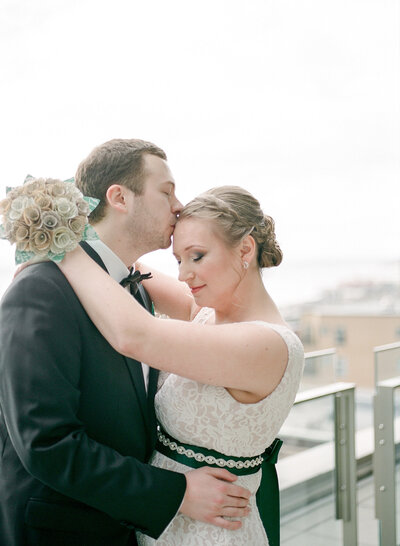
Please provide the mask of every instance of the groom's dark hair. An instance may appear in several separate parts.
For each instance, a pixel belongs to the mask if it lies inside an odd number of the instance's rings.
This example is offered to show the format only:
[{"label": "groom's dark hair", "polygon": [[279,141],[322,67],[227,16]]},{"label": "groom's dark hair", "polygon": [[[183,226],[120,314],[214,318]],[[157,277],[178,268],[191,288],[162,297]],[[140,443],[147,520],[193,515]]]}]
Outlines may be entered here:
[{"label": "groom's dark hair", "polygon": [[98,146],[79,164],[75,177],[75,183],[84,195],[94,197],[100,200],[99,204],[89,217],[91,223],[96,223],[104,217],[106,204],[106,192],[111,185],[118,184],[126,186],[137,195],[142,195],[144,187],[144,163],[143,159],[145,154],[154,155],[166,160],[167,156],[162,149],[150,142],[137,139],[113,139]]}]

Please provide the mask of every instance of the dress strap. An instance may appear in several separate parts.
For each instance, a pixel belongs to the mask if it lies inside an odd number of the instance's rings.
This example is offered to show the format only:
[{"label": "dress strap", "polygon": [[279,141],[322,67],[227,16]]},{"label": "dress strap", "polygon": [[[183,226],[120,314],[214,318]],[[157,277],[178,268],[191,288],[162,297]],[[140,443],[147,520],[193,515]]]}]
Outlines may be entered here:
[{"label": "dress strap", "polygon": [[214,313],[214,309],[206,307],[202,307],[198,312],[196,316],[194,317],[193,322],[201,324],[205,324]]}]

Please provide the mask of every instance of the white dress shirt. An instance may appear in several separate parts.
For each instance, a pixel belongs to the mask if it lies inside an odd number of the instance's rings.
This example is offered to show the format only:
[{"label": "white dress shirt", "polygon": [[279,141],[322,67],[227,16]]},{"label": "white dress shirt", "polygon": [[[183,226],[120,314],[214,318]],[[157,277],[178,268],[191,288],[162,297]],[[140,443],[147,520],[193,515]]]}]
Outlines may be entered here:
[{"label": "white dress shirt", "polygon": [[[98,254],[104,263],[111,277],[119,283],[121,280],[129,275],[129,270],[119,257],[103,242],[100,240],[92,240],[87,242]],[[148,388],[149,368],[147,364],[142,363],[142,368],[146,392]],[[129,292],[129,285],[127,288]]]}]

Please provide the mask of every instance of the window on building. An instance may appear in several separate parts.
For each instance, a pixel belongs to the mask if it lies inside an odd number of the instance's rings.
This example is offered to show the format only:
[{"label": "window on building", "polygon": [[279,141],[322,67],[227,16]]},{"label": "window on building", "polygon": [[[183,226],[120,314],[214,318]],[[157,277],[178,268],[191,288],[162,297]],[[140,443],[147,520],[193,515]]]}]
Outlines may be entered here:
[{"label": "window on building", "polygon": [[346,331],[344,327],[337,327],[335,333],[335,342],[336,344],[341,345],[345,344],[346,340]]},{"label": "window on building", "polygon": [[329,329],[326,325],[320,327],[320,335],[323,337],[327,336],[329,333]]},{"label": "window on building", "polygon": [[303,343],[307,344],[311,344],[313,341],[312,331],[311,327],[307,325],[308,326],[305,326],[302,332],[301,338],[302,338]]}]

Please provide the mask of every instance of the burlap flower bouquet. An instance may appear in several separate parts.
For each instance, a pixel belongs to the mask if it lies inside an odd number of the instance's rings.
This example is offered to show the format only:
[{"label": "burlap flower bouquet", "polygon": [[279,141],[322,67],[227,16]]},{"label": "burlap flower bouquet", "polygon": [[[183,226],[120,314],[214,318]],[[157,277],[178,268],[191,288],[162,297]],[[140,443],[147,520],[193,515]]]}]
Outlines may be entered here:
[{"label": "burlap flower bouquet", "polygon": [[0,227],[0,238],[6,239],[12,244],[16,244],[15,263],[19,264],[35,259],[49,259],[59,263],[67,252],[73,250],[81,240],[98,239],[97,235],[88,222],[88,215],[98,205],[99,199],[83,196],[74,183],[74,178],[64,181],[53,179],[35,178],[28,176],[22,186],[15,188],[7,188],[7,197],[0,202],[0,213],[2,217],[3,223]]}]

